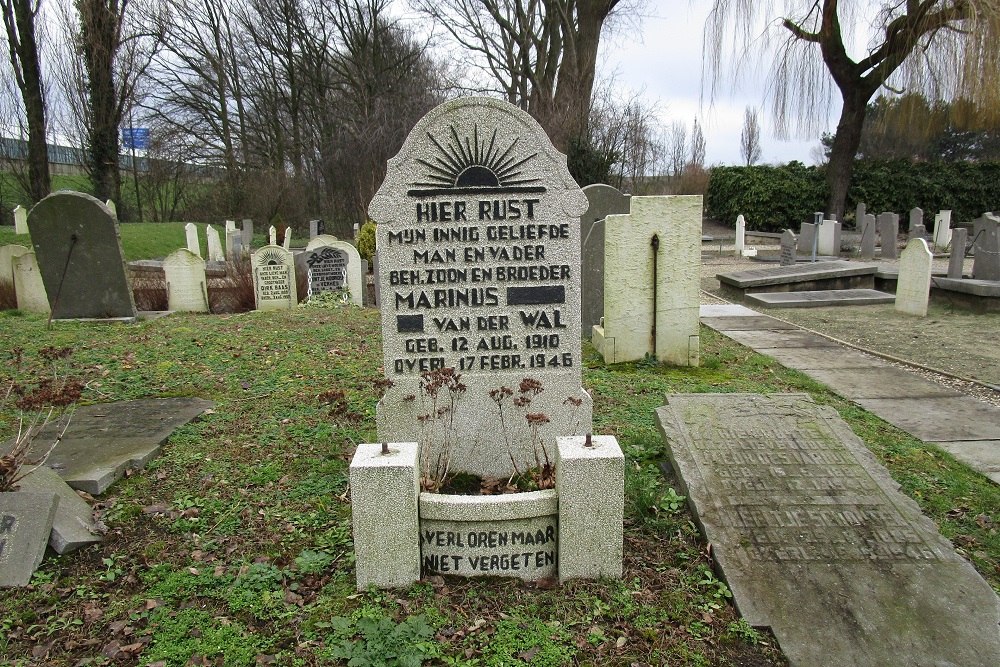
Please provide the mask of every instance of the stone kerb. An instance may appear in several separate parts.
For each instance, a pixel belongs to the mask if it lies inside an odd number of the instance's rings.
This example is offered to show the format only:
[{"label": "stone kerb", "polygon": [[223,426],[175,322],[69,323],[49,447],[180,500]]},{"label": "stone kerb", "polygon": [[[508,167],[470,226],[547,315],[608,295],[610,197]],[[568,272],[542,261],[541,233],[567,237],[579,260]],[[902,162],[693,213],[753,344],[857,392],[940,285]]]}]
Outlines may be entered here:
[{"label": "stone kerb", "polygon": [[[565,156],[557,152],[537,122],[515,106],[489,98],[465,98],[439,105],[416,124],[398,155],[389,161],[386,179],[368,209],[376,223],[385,373],[393,383],[378,405],[377,424],[380,441],[420,441],[423,448],[448,449],[451,471],[507,478],[517,469],[532,468],[542,444],[552,457],[557,437],[590,432],[592,400],[582,388],[580,312],[580,219],[588,201],[567,170]],[[454,368],[464,389],[438,399],[449,403],[445,419],[421,417],[442,408],[422,388],[422,373]],[[505,390],[530,401],[530,407],[516,408]],[[525,392],[517,393],[527,378],[541,383],[540,392],[529,383]],[[532,424],[525,420],[528,413],[541,416]]]},{"label": "stone kerb", "polygon": [[280,246],[268,245],[257,250],[251,257],[251,267],[255,288],[256,306],[258,310],[279,310],[293,308],[298,302],[293,258],[292,253]]},{"label": "stone kerb", "polygon": [[163,268],[167,292],[169,310],[181,312],[209,312],[209,307],[205,269],[206,261],[186,248],[181,248],[168,255],[163,262]]},{"label": "stone kerb", "polygon": [[44,198],[32,208],[28,218],[30,233],[46,292],[51,302],[53,319],[99,319],[116,318],[135,319],[136,312],[121,245],[118,223],[105,204],[90,195],[67,191],[59,191]]}]

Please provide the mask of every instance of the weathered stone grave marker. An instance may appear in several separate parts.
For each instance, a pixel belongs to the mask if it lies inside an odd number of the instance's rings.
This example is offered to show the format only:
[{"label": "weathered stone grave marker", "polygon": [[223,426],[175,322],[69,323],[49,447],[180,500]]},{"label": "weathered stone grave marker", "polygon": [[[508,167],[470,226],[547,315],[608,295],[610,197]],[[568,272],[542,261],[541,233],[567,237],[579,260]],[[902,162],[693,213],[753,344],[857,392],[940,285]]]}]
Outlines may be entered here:
[{"label": "weathered stone grave marker", "polygon": [[976,234],[974,242],[974,259],[972,277],[977,280],[1000,281],[1000,219],[988,213],[976,221]]},{"label": "weathered stone grave marker", "polygon": [[227,261],[233,261],[243,255],[242,233],[237,230],[226,231],[226,257]]},{"label": "weathered stone grave marker", "polygon": [[251,258],[251,267],[254,281],[257,310],[280,310],[294,307],[298,300],[293,258],[292,253],[280,246],[268,245],[254,252]]},{"label": "weathered stone grave marker", "polygon": [[859,202],[856,207],[855,217],[854,222],[855,229],[860,230],[863,222],[867,214],[866,207],[865,203]]},{"label": "weathered stone grave marker", "polygon": [[605,219],[610,214],[628,214],[630,197],[610,185],[600,184],[587,185],[582,189],[588,201],[588,208],[580,218],[581,230],[581,331],[583,337],[590,338],[593,326],[599,324],[603,315],[604,303],[605,235]]},{"label": "weathered stone grave marker", "polygon": [[592,337],[595,346],[609,364],[636,360],[651,354],[661,361],[684,366],[698,366],[700,359],[700,344],[698,310],[702,200],[700,196],[658,196],[654,197],[631,197],[630,215],[608,215],[605,225],[605,299],[603,325],[594,327]]},{"label": "weathered stone grave marker", "polygon": [[808,257],[812,257],[815,249],[817,225],[810,223],[802,223],[798,240],[797,250],[798,254],[803,255]]},{"label": "weathered stone grave marker", "polygon": [[269,245],[277,245],[277,231],[275,226],[271,225],[268,230]]},{"label": "weathered stone grave marker", "polygon": [[926,240],[920,238],[910,240],[901,254],[897,284],[895,304],[895,310],[908,314],[926,317],[929,297],[933,256],[927,245]]},{"label": "weathered stone grave marker", "polygon": [[861,259],[873,259],[875,254],[876,220],[875,216],[871,214],[863,214],[860,224],[861,235],[860,244],[860,255]]},{"label": "weathered stone grave marker", "polygon": [[53,470],[43,465],[36,468],[22,479],[19,484],[20,492],[43,493],[53,493],[60,496],[49,539],[49,544],[56,553],[62,554],[70,552],[87,545],[100,542],[101,537],[94,523],[92,508]]},{"label": "weathered stone grave marker", "polygon": [[185,223],[186,247],[188,251],[202,258],[202,256],[197,227],[194,223]]},{"label": "weathered stone grave marker", "polygon": [[19,587],[27,585],[42,559],[49,539],[59,499],[55,493],[40,493],[14,492],[0,494],[0,587]]},{"label": "weathered stone grave marker", "polygon": [[25,253],[30,252],[29,248],[20,245],[12,244],[0,246],[0,282],[4,282],[8,283],[13,287],[14,282],[13,259],[18,256]]},{"label": "weathered stone grave marker", "polygon": [[951,244],[952,231],[950,226],[952,210],[941,210],[935,217],[934,240],[934,244],[937,250],[942,250]]},{"label": "weathered stone grave marker", "polygon": [[163,268],[166,284],[169,310],[181,312],[209,312],[206,275],[205,271],[206,263],[201,257],[187,249],[181,248],[168,255],[163,262]]},{"label": "weathered stone grave marker", "polygon": [[18,309],[27,312],[46,314],[50,312],[50,305],[34,251],[28,251],[12,258],[13,279]]},{"label": "weathered stone grave marker", "polygon": [[830,256],[838,256],[840,251],[841,225],[843,224],[835,220],[827,219],[822,221],[818,229],[817,251],[819,255]]},{"label": "weathered stone grave marker", "polygon": [[108,198],[105,203],[106,207],[110,212],[113,217],[117,220],[118,219],[117,212],[117,207],[114,201]]},{"label": "weathered stone grave marker", "polygon": [[307,273],[307,282],[310,296],[318,293],[345,290],[349,291],[351,302],[357,305],[363,305],[363,289],[362,260],[357,250],[352,244],[341,241],[332,241],[330,245],[318,246],[299,255]]},{"label": "weathered stone grave marker", "polygon": [[885,212],[879,215],[877,221],[877,226],[880,239],[881,249],[881,258],[896,259],[898,256],[897,245],[897,239],[899,228],[899,215],[895,213]]},{"label": "weathered stone grave marker", "polygon": [[669,395],[667,405],[656,411],[672,464],[683,481],[684,491],[740,612],[751,626],[771,628],[791,665],[992,665],[1000,652],[1000,601],[992,590],[897,485],[832,407],[815,405],[807,395]]},{"label": "weathered stone grave marker", "polygon": [[950,235],[949,242],[951,246],[949,259],[948,274],[948,279],[962,279],[964,274],[964,264],[968,230],[964,228],[956,228]]},{"label": "weathered stone grave marker", "polygon": [[737,218],[736,222],[735,251],[736,255],[742,256],[746,245],[745,241],[746,227],[745,217],[741,214]]},{"label": "weathered stone grave marker", "polygon": [[908,227],[908,231],[911,236],[913,235],[915,227],[924,227],[923,217],[924,213],[922,208],[918,207],[914,207],[909,212]]},{"label": "weathered stone grave marker", "polygon": [[796,250],[797,240],[795,234],[789,229],[785,229],[781,236],[780,243],[780,258],[779,262],[781,266],[793,266],[796,262]]},{"label": "weathered stone grave marker", "polygon": [[225,261],[225,254],[223,251],[221,240],[219,233],[213,226],[209,225],[206,228],[208,261],[221,262]]},{"label": "weathered stone grave marker", "polygon": [[87,194],[61,191],[49,195],[32,208],[28,221],[34,248],[54,319],[99,319],[112,318],[135,319],[136,312],[120,242],[118,223],[102,202]]},{"label": "weathered stone grave marker", "polygon": [[20,235],[28,234],[29,232],[27,221],[28,211],[22,205],[18,205],[13,210],[15,234]]},{"label": "weathered stone grave marker", "polygon": [[[378,444],[359,445],[351,465],[358,585],[399,586],[415,581],[421,570],[471,576],[492,575],[524,578],[621,576],[622,455],[613,437],[585,437],[591,430],[591,399],[581,386],[580,283],[580,218],[588,202],[537,122],[513,105],[487,98],[466,98],[442,104],[420,120],[389,165],[385,181],[368,209],[377,226],[384,367],[392,383],[377,406]],[[556,489],[498,496],[452,496],[423,492],[416,501],[420,477],[440,475],[443,460],[450,470],[506,479],[544,459],[556,464]],[[385,511],[386,498],[392,498],[393,510]]]},{"label": "weathered stone grave marker", "polygon": [[249,254],[252,252],[253,236],[254,231],[253,226],[253,221],[250,219],[243,219],[241,223],[241,241],[243,252]]}]

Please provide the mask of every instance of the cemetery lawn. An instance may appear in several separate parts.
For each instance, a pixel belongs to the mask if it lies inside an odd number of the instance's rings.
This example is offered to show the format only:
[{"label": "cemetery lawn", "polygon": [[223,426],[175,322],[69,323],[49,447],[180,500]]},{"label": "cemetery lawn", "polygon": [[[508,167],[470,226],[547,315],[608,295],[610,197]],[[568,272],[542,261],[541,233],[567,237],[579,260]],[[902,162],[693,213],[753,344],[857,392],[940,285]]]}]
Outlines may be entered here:
[{"label": "cemetery lawn", "polygon": [[[144,397],[195,396],[216,401],[215,410],[174,433],[160,457],[95,500],[107,530],[102,544],[44,561],[28,589],[0,590],[0,658],[11,665],[330,665],[334,664],[439,665],[783,665],[784,661],[771,636],[740,621],[675,482],[659,472],[664,449],[652,412],[669,392],[805,392],[838,410],[902,485],[995,589],[1000,589],[1000,488],[949,458],[824,390],[820,385],[702,327],[703,368],[682,370],[643,362],[607,367],[587,345],[583,381],[594,397],[595,432],[616,434],[626,454],[625,573],[621,581],[527,584],[432,577],[402,592],[355,591],[347,465],[356,444],[375,439],[374,417],[381,360],[378,311],[347,307],[221,316],[174,316],[125,327],[62,323],[47,331],[42,317],[0,312],[0,334],[7,349],[24,348],[22,369],[4,359],[0,375],[4,389],[12,378],[52,371],[37,355],[43,346],[72,347],[73,355],[55,368],[85,379],[84,402],[106,402]],[[14,434],[19,415],[9,408],[0,415],[0,438]]]}]

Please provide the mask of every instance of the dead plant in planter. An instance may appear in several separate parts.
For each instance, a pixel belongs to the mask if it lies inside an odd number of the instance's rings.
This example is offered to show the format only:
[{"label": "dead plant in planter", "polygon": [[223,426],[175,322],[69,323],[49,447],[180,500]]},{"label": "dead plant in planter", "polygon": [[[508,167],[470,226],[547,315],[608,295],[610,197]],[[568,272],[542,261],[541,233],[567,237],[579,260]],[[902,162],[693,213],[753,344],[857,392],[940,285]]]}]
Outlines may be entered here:
[{"label": "dead plant in planter", "polygon": [[426,445],[421,447],[421,485],[424,490],[435,492],[441,490],[449,478],[451,451],[456,442],[455,417],[459,399],[468,387],[461,381],[461,374],[455,372],[455,368],[442,368],[422,373],[420,384],[421,406],[428,411],[417,417],[422,433],[421,441]]},{"label": "dead plant in planter", "polygon": [[[51,375],[19,381],[17,376],[24,372],[22,348],[15,348],[9,351],[16,376],[9,381],[0,404],[6,409],[12,403],[20,413],[18,427],[11,452],[0,456],[0,492],[13,491],[24,477],[43,464],[61,440],[70,423],[73,407],[80,398],[84,385],[82,379],[59,371],[59,362],[68,358],[73,353],[71,348],[44,347],[37,354],[48,363]],[[59,424],[52,442],[44,452],[33,456],[34,445],[45,428],[52,423]]]}]

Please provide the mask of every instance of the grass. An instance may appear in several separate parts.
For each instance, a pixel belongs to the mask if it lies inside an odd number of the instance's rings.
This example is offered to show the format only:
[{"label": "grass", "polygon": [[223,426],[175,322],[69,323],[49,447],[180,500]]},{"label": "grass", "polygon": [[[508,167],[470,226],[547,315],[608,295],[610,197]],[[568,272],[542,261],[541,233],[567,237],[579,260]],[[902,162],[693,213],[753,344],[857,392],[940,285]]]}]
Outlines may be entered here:
[{"label": "grass", "polygon": [[[171,223],[123,223],[119,226],[123,251],[126,261],[149,259],[161,259],[181,247],[186,247],[185,222],[173,222]],[[12,226],[0,227],[0,245],[14,244],[30,246],[30,237],[15,234]],[[202,256],[207,258],[207,248],[206,223],[195,223],[197,227]],[[259,230],[260,224],[256,224],[253,246],[260,247],[267,244],[267,226]],[[223,223],[213,225],[220,236],[220,240],[224,247],[224,239],[225,227]],[[305,246],[306,239],[293,237],[292,243],[296,246]]]},{"label": "grass", "polygon": [[[347,465],[356,443],[374,441],[375,388],[381,362],[378,315],[372,310],[341,308],[220,316],[175,316],[129,326],[98,327],[64,322],[48,331],[40,316],[0,314],[0,334],[8,346],[25,348],[25,364],[44,367],[36,354],[43,346],[72,346],[71,365],[87,382],[85,401],[101,402],[151,396],[200,396],[217,402],[214,412],[174,433],[159,458],[97,500],[108,531],[102,544],[43,562],[30,588],[0,591],[0,653],[9,665],[143,664],[310,665],[338,664],[549,665],[577,664],[784,665],[772,638],[738,619],[725,584],[717,578],[689,511],[656,466],[664,452],[652,412],[669,392],[804,391],[838,410],[901,484],[995,588],[1000,588],[1000,538],[988,514],[1000,506],[1000,490],[951,459],[831,394],[820,385],[703,328],[703,368],[683,369],[640,363],[608,367],[586,346],[584,380],[595,401],[595,432],[616,434],[626,453],[625,575],[621,581],[576,582],[556,587],[434,577],[403,591],[355,593]],[[344,392],[347,408],[325,404],[320,395],[333,388]],[[0,413],[0,439],[14,433],[16,413]],[[14,368],[4,363],[0,379],[5,385]]]}]

